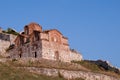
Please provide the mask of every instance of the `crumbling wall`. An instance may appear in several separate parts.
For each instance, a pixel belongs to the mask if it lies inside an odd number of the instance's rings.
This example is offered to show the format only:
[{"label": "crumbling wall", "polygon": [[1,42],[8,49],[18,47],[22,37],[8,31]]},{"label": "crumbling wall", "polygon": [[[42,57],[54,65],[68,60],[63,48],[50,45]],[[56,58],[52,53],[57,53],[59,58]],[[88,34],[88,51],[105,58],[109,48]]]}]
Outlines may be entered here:
[{"label": "crumbling wall", "polygon": [[41,58],[42,56],[42,50],[41,41],[37,41],[35,42],[31,44],[32,43],[27,43],[18,47],[19,46],[16,46],[11,50],[7,52],[10,54],[10,58]]},{"label": "crumbling wall", "polygon": [[83,58],[81,54],[74,50],[70,50],[70,61],[74,61],[73,60],[77,61],[81,61]]},{"label": "crumbling wall", "polygon": [[8,49],[11,44],[14,44],[14,39],[17,37],[14,35],[10,34],[0,33],[0,55],[3,55],[4,56],[3,52],[4,53],[5,53],[7,49]]}]

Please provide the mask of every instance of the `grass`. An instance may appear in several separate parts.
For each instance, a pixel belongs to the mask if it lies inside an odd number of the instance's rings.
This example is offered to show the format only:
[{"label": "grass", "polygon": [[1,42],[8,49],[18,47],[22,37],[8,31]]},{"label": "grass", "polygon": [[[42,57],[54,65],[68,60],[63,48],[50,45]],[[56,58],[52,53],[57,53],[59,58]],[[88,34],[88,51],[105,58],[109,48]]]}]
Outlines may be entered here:
[{"label": "grass", "polygon": [[11,28],[9,28],[5,31],[6,30],[2,31],[4,33],[16,35],[18,35],[20,34]]},{"label": "grass", "polygon": [[[19,60],[14,60],[11,62],[10,63],[15,66],[18,67],[31,67],[44,68],[48,68],[63,69],[67,70],[80,71],[91,71],[92,72],[104,74],[110,76],[119,77],[120,79],[120,74],[116,74],[115,72],[109,71],[104,70],[103,68],[95,64],[85,61],[72,61],[72,63],[62,62],[58,61],[54,61],[50,60],[52,61],[48,60],[42,59],[38,61],[37,59],[36,61],[28,60],[24,61],[26,60],[21,60],[17,59]],[[22,62],[23,61],[25,62]]]},{"label": "grass", "polygon": [[95,64],[85,61],[72,61],[72,63],[76,63],[79,64],[92,71],[97,72],[102,70],[102,68],[101,68]]},{"label": "grass", "polygon": [[[9,61],[5,63],[1,63],[0,61],[0,80],[67,80],[65,79],[64,78],[60,76],[56,77],[50,77],[43,75],[41,75],[29,72],[30,71],[21,68],[17,69],[19,68],[15,68],[19,65],[15,63],[18,61],[16,60],[11,61],[7,60]],[[78,79],[74,79],[77,80],[85,80],[80,78]],[[31,61],[30,64],[32,64]]]},{"label": "grass", "polygon": [[[17,60],[12,59],[14,60],[11,62],[10,63],[17,67],[35,67],[40,68],[38,67],[43,68],[52,68],[59,69],[72,70],[76,71],[80,70],[89,71],[89,70],[85,68],[80,65],[72,63],[63,62],[50,60],[42,59],[41,59],[34,61],[30,60],[26,60],[25,62],[21,62],[24,60],[17,59]],[[54,64],[53,65],[53,63],[54,63]],[[52,64],[52,65],[51,66],[51,64]]]},{"label": "grass", "polygon": [[[19,69],[15,67],[30,67],[45,68],[50,68],[63,69],[70,70],[79,71],[79,70],[95,72],[95,73],[99,73],[107,75],[112,76],[119,78],[120,78],[120,75],[115,73],[111,71],[106,71],[100,67],[95,64],[85,61],[74,61],[71,63],[58,62],[54,61],[46,60],[42,59],[38,61],[38,60],[33,61],[31,60],[26,60],[12,59],[14,60],[9,60],[5,63],[0,63],[0,79],[3,80],[65,80],[64,78],[60,76],[58,77],[47,77],[49,76],[39,75],[34,73],[28,72],[29,71],[22,69],[24,68],[19,68]],[[74,80],[83,80],[85,79],[80,79],[81,78],[77,79]]]},{"label": "grass", "polygon": [[92,71],[93,72],[104,74],[109,76],[113,76],[119,78],[120,78],[120,74],[118,74],[110,70],[106,70],[99,66],[93,63],[86,61],[82,60],[84,61],[72,61],[72,63],[76,63],[79,64],[84,67]]},{"label": "grass", "polygon": [[42,75],[34,74],[27,71],[23,69],[18,69],[14,67],[9,64],[5,65],[7,64],[0,63],[0,80],[65,80],[65,79],[58,77],[50,77]]}]

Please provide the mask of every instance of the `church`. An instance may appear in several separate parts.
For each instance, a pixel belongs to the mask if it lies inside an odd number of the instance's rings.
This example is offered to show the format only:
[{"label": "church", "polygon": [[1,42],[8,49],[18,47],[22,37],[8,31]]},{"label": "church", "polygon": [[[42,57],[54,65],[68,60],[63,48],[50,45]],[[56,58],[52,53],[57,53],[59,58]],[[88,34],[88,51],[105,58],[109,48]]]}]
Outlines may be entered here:
[{"label": "church", "polygon": [[42,30],[42,26],[36,23],[33,22],[25,26],[24,27],[24,31],[19,34],[14,41],[14,46],[15,44],[14,48],[9,51],[10,55],[10,58],[27,58],[38,59],[42,58],[44,59],[60,61],[67,62],[71,62],[72,60],[81,61],[82,59],[82,55],[76,51],[72,49],[70,49],[68,41],[68,38],[64,36],[61,32],[56,29],[44,30]]}]

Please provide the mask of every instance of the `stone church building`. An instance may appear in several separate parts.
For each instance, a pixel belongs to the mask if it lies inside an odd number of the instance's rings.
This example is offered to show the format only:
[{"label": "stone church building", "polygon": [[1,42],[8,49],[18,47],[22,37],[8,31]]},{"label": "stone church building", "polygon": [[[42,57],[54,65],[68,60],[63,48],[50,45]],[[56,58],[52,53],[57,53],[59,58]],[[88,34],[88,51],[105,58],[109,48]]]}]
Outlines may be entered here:
[{"label": "stone church building", "polygon": [[15,41],[15,45],[13,49],[9,51],[11,59],[12,58],[35,58],[39,59],[40,58],[52,60],[57,60],[67,62],[69,62],[73,60],[77,60],[78,61],[82,60],[82,55],[76,51],[75,50],[71,50],[68,43],[68,38],[64,36],[63,35],[61,32],[56,29],[47,30],[43,31],[41,26],[39,24],[35,23],[31,23],[27,25],[24,28],[24,32],[22,32],[16,37]]}]

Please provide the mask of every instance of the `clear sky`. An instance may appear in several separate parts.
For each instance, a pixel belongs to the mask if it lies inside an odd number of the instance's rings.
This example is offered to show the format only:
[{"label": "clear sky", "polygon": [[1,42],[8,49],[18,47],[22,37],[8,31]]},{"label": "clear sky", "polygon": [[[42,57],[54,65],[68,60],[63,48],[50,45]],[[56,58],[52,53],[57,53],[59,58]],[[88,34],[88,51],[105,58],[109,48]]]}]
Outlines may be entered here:
[{"label": "clear sky", "polygon": [[66,36],[70,39],[69,40],[70,47],[75,49],[79,51],[83,55],[84,59],[90,59],[94,60],[101,59],[109,61],[109,62],[115,66],[120,67],[120,18],[120,0],[0,0],[0,25],[3,29],[7,29],[9,27],[16,29],[18,31],[22,31],[24,26],[25,25],[30,23],[31,22],[36,22],[40,24],[43,28],[44,29],[50,29],[55,28],[59,30]]}]

